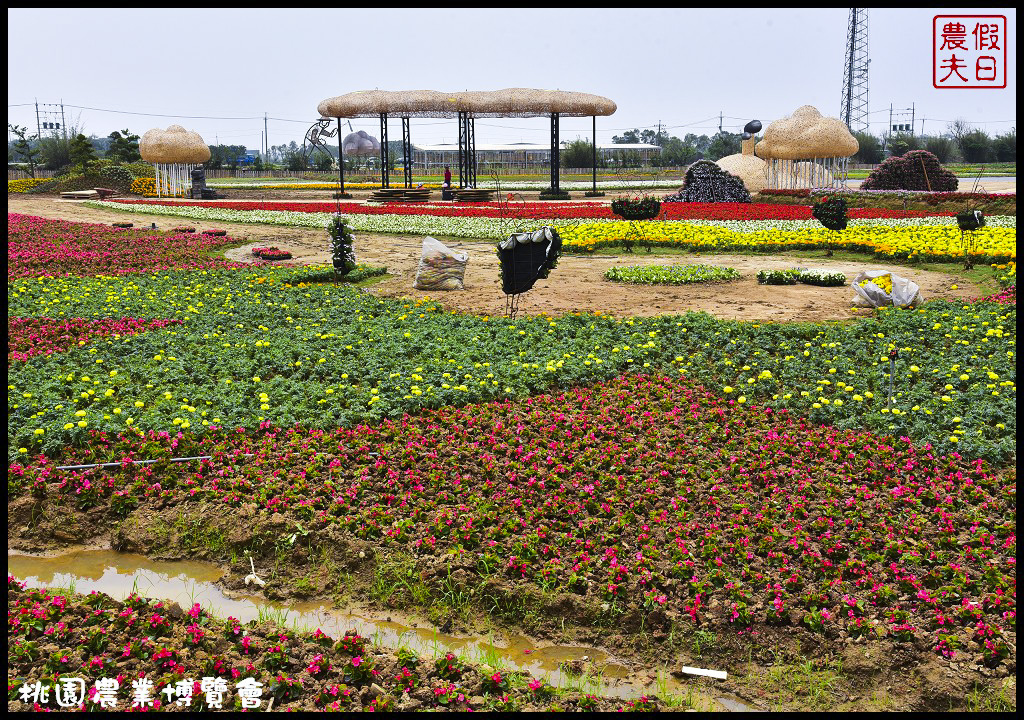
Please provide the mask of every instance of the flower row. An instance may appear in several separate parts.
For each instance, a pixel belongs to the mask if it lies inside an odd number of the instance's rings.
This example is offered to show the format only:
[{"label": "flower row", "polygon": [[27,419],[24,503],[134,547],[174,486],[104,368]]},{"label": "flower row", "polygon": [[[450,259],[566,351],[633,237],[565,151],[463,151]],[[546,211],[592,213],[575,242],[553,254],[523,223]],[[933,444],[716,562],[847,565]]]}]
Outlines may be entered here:
[{"label": "flower row", "polygon": [[[639,609],[656,628],[671,618],[690,625],[738,629],[793,624],[818,632],[923,641],[941,652],[961,649],[997,660],[1008,655],[1007,634],[1015,629],[1015,472],[995,476],[978,464],[894,437],[819,425],[790,413],[757,407],[732,393],[725,400],[689,382],[656,376],[625,376],[600,385],[526,399],[450,408],[339,430],[312,431],[292,426],[287,417],[256,432],[111,434],[61,456],[62,464],[120,461],[119,467],[59,473],[45,457],[31,457],[9,468],[10,492],[65,499],[79,509],[98,507],[115,514],[204,503],[259,529],[272,512],[303,530],[303,540],[285,553],[285,564],[308,562],[304,542],[321,536],[371,544],[377,553],[412,556],[409,576],[429,585],[458,567],[462,587],[475,587],[493,576],[518,587],[575,595],[582,615],[606,613],[611,619]],[[139,468],[126,460],[212,456],[189,467],[185,483],[179,466],[163,462]]]},{"label": "flower row", "polygon": [[[507,203],[473,203],[415,204],[388,203],[384,205],[345,204],[344,214],[391,215],[433,215],[445,217],[481,217],[517,219],[618,219],[607,203],[556,203],[511,201]],[[811,220],[811,206],[755,203],[666,203],[662,208],[660,220],[698,219],[711,220]],[[243,211],[258,210],[327,213],[335,212],[337,207],[334,203],[323,202],[260,201],[246,202],[204,202],[200,207],[228,209]],[[905,218],[926,217],[924,212],[905,212],[874,208],[854,208],[848,213],[852,219]],[[172,201],[150,201],[144,204],[178,206],[182,204]],[[137,204],[137,201],[123,200],[117,202]]]},{"label": "flower row", "polygon": [[[622,372],[658,370],[691,376],[710,387],[741,386],[750,400],[796,409],[818,421],[898,433],[973,457],[1008,458],[1015,448],[1015,307],[990,303],[972,305],[935,301],[916,311],[883,310],[877,318],[839,326],[737,324],[698,314],[624,320],[598,315],[539,316],[513,322],[448,313],[432,302],[399,301],[360,294],[340,284],[321,281],[308,268],[250,267],[243,269],[176,271],[115,277],[45,277],[8,282],[9,315],[17,317],[125,317],[180,320],[183,324],[137,335],[102,339],[65,353],[36,358],[9,369],[9,449],[57,448],[82,439],[88,429],[115,430],[131,425],[153,430],[207,426],[252,427],[267,421],[329,427],[394,416],[406,411],[529,394],[602,380]],[[889,352],[896,347],[900,353],[889,401]]]},{"label": "flower row", "polygon": [[74,347],[83,346],[98,338],[111,336],[115,339],[125,336],[160,328],[173,324],[180,324],[179,320],[147,320],[127,317],[118,319],[108,318],[97,319],[75,318],[56,319],[43,317],[22,318],[8,317],[8,363],[26,360],[30,357],[66,351]]}]

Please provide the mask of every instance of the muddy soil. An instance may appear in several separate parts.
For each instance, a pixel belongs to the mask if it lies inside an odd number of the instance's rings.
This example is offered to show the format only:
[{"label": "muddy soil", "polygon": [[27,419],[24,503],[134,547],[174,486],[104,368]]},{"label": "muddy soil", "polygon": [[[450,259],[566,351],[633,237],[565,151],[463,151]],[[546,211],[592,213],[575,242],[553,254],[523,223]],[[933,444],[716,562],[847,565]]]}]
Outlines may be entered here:
[{"label": "muddy soil", "polygon": [[[852,291],[847,287],[825,288],[801,284],[793,286],[760,286],[755,279],[760,269],[784,269],[800,266],[843,272],[849,279],[862,270],[891,270],[918,283],[925,298],[969,298],[984,294],[981,289],[948,273],[921,270],[867,259],[854,261],[807,257],[681,254],[663,255],[641,251],[632,254],[583,256],[565,255],[547,280],[539,281],[531,292],[521,297],[520,312],[530,314],[592,311],[617,316],[648,316],[704,310],[720,318],[772,322],[801,321],[839,321],[858,316],[851,304]],[[505,314],[505,296],[501,293],[498,264],[493,242],[437,238],[470,255],[463,291],[427,292],[412,289],[423,241],[419,236],[359,233],[355,245],[359,262],[386,266],[390,274],[372,286],[371,292],[392,297],[432,298],[453,310],[491,316]],[[253,225],[224,222],[205,223],[166,216],[122,213],[39,196],[9,195],[8,212],[100,224],[129,220],[139,227],[154,223],[163,230],[185,222],[200,229],[219,227],[246,244],[225,253],[230,260],[253,261],[251,249],[260,246],[274,245],[293,254],[292,264],[330,263],[324,232],[307,228]],[[744,277],[725,284],[678,286],[636,286],[607,281],[602,275],[610,267],[640,264],[682,264],[703,263],[736,268]]]},{"label": "muddy soil", "polygon": [[[923,645],[833,637],[825,639],[798,626],[759,627],[757,637],[737,634],[734,628],[708,624],[684,631],[655,610],[643,618],[635,610],[619,618],[616,625],[593,624],[600,611],[568,593],[549,596],[493,577],[479,584],[457,567],[452,576],[478,596],[469,613],[455,612],[437,617],[432,626],[464,636],[486,636],[497,621],[505,634],[517,633],[534,638],[533,649],[559,643],[597,647],[599,656],[614,655],[627,663],[613,674],[630,687],[656,686],[656,668],[668,666],[682,683],[688,680],[678,669],[685,666],[728,670],[727,680],[701,680],[692,687],[699,695],[700,709],[735,709],[722,694],[737,698],[756,710],[947,710],[961,708],[973,692],[980,698],[1002,697],[1007,704],[1015,697],[1015,665],[1006,663],[993,670],[967,654],[948,661]],[[378,567],[389,560],[375,553],[373,543],[334,537],[314,550],[302,538],[282,556],[272,551],[254,553],[257,572],[268,580],[266,587],[246,586],[243,576],[250,571],[240,549],[268,530],[275,534],[282,529],[284,518],[244,506],[238,518],[215,516],[207,506],[138,509],[111,531],[108,508],[83,512],[67,508],[61,513],[42,512],[30,498],[21,498],[9,507],[9,547],[24,552],[54,551],[71,546],[106,547],[196,566],[199,558],[215,563],[225,572],[215,584],[233,596],[263,597],[301,607],[320,603],[376,617],[421,617],[430,610],[396,594],[393,600],[373,599],[372,586]],[[205,517],[225,533],[228,546],[237,548],[236,562],[209,548],[190,544],[189,528]],[[433,586],[450,568],[418,562],[415,576]],[[480,604],[526,609],[517,619],[500,612],[489,618],[480,612]],[[388,665],[392,651],[377,651],[377,660]],[[257,636],[272,636],[269,625],[249,632]],[[311,567],[305,559],[320,554],[320,567]],[[95,568],[86,575],[105,574],[106,569]],[[314,651],[304,647],[303,662]],[[679,698],[676,681],[668,683]],[[55,533],[58,526],[69,528],[69,532]]]}]

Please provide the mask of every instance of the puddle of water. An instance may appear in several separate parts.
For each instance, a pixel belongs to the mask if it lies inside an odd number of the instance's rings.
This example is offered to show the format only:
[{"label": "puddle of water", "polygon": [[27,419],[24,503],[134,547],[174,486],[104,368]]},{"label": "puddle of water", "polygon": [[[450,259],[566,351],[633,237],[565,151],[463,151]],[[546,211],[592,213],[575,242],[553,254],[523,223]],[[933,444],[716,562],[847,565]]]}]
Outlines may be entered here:
[{"label": "puddle of water", "polygon": [[[482,637],[449,635],[430,627],[415,627],[313,602],[274,603],[258,596],[224,591],[216,585],[224,572],[213,564],[194,561],[155,561],[141,555],[104,550],[75,550],[51,558],[8,551],[8,573],[32,587],[71,587],[78,593],[102,592],[121,600],[133,592],[147,597],[176,602],[186,609],[197,602],[219,617],[233,616],[243,622],[267,620],[289,627],[312,630],[318,628],[336,639],[351,629],[387,648],[407,647],[426,657],[451,652],[479,662],[491,662],[545,679],[553,685],[627,700],[648,693],[698,696],[704,708],[716,707],[712,696],[696,693],[693,688],[667,675],[661,688],[631,680],[631,669],[600,649],[581,646],[547,645],[523,636]],[[586,656],[600,675],[586,679],[571,675],[561,668],[562,663],[581,659]]]}]

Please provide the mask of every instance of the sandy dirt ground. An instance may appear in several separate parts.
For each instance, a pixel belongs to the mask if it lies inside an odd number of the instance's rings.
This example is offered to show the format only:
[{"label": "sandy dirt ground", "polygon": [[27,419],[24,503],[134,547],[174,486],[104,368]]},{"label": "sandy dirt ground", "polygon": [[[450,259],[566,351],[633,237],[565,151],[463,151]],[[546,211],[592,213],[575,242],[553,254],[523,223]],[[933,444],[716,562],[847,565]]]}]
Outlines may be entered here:
[{"label": "sandy dirt ground", "polygon": [[[731,255],[659,255],[642,251],[632,254],[581,256],[564,255],[555,271],[521,298],[520,312],[530,314],[547,313],[556,316],[567,312],[592,311],[619,316],[646,316],[700,309],[721,318],[766,321],[833,321],[853,318],[859,313],[850,305],[853,293],[849,287],[824,288],[801,284],[793,286],[761,286],[755,281],[758,269],[783,269],[799,266],[843,272],[850,279],[861,270],[888,269],[919,284],[925,298],[965,298],[979,296],[982,290],[947,273],[924,271],[883,262],[791,257],[777,255],[755,256]],[[499,267],[492,240],[478,242],[440,238],[452,248],[470,254],[463,291],[425,292],[412,289],[421,250],[422,237],[359,233],[355,245],[358,262],[387,266],[389,274],[368,291],[394,297],[431,298],[451,309],[485,315],[502,315],[505,310],[505,297],[500,290]],[[155,223],[160,230],[187,223],[200,229],[220,227],[246,245],[226,251],[225,256],[233,261],[254,262],[252,247],[274,245],[293,254],[292,264],[330,263],[326,233],[315,229],[219,222],[205,223],[167,216],[119,213],[46,197],[8,194],[8,212],[93,223],[132,222],[141,228]],[[731,267],[741,271],[743,278],[723,284],[678,286],[639,286],[616,283],[602,278],[609,267],[639,264],[688,264],[696,262]]]}]

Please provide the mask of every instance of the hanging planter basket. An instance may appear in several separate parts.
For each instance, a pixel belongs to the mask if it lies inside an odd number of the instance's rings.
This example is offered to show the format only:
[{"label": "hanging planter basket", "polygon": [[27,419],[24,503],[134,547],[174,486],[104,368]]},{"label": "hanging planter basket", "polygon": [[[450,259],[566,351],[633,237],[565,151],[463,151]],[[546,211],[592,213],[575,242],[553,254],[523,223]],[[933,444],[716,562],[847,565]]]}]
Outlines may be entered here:
[{"label": "hanging planter basket", "polygon": [[614,200],[611,205],[612,212],[625,220],[634,221],[639,221],[652,220],[660,215],[661,205],[660,201],[649,197],[632,200],[630,199],[624,199]]},{"label": "hanging planter basket", "polygon": [[981,211],[975,210],[973,211],[964,211],[956,214],[956,218],[959,229],[964,232],[970,232],[979,229],[985,225],[985,218]]}]

